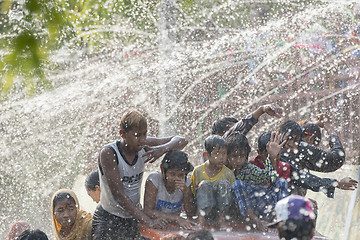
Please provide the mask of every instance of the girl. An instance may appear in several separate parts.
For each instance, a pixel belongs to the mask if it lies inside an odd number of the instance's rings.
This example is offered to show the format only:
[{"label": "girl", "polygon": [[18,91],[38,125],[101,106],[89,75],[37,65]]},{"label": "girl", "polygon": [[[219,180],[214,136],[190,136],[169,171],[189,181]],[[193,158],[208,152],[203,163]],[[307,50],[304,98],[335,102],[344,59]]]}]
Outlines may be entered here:
[{"label": "girl", "polygon": [[70,190],[66,189],[61,189],[54,194],[52,198],[51,205],[53,229],[56,240],[91,240],[92,215],[80,209],[79,203],[77,198],[74,192]]},{"label": "girl", "polygon": [[153,218],[161,217],[169,222],[174,223],[186,229],[192,228],[191,227],[196,224],[191,220],[185,219],[179,216],[182,209],[183,202],[187,216],[192,216],[195,209],[191,209],[194,205],[192,201],[192,194],[190,188],[190,183],[186,184],[186,176],[193,168],[188,159],[186,153],[176,150],[170,150],[164,157],[160,166],[162,172],[151,173],[146,181],[144,203],[144,210],[147,215]]}]

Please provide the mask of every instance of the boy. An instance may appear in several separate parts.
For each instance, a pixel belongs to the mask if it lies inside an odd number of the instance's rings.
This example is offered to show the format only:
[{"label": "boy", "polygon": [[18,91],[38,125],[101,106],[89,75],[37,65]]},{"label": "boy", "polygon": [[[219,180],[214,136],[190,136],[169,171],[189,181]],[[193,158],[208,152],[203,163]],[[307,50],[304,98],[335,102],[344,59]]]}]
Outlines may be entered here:
[{"label": "boy", "polygon": [[[339,137],[336,133],[331,123],[329,116],[325,114],[321,114],[317,116],[317,123],[306,122],[301,126],[302,130],[302,141],[299,146],[296,154],[293,154],[292,158],[297,158],[300,160],[296,163],[296,167],[303,169],[307,169],[322,172],[331,172],[335,171],[341,167],[345,161],[345,151],[342,145],[341,141]],[[321,141],[322,136],[320,127],[325,129],[325,130],[329,136],[329,141],[330,151],[326,151],[318,147]]]},{"label": "boy", "polygon": [[[154,172],[149,175],[145,185],[144,208],[145,213],[152,218],[155,219],[160,217],[185,229],[190,229],[196,223],[189,219],[193,216],[196,209],[193,203],[193,199],[190,187],[190,179],[185,179],[189,172],[193,170],[193,167],[189,161],[186,153],[178,150],[170,150],[164,157],[160,166],[161,172]],[[182,205],[186,213],[187,219],[180,216],[182,209]]]},{"label": "boy", "polygon": [[[258,155],[253,159],[249,160],[250,163],[262,169],[265,169],[265,162],[268,157],[268,154],[266,148],[267,145],[270,141],[271,137],[271,133],[269,130],[269,132],[262,133],[258,139],[258,150],[257,148]],[[290,166],[287,162],[277,161],[276,170],[280,178],[283,178],[289,182],[290,180]]]},{"label": "boy", "polygon": [[[98,162],[99,167],[101,195],[100,202],[94,214],[93,229],[93,239],[136,239],[139,235],[139,221],[149,227],[162,227],[166,225],[167,221],[163,219],[158,219],[154,220],[145,214],[140,207],[140,189],[145,162],[149,161],[151,162],[166,152],[172,149],[182,149],[187,143],[185,139],[181,137],[147,138],[147,122],[145,117],[138,111],[127,111],[122,117],[120,121],[120,132],[121,140],[115,142],[106,146],[101,150]],[[145,146],[148,151],[146,153]]]},{"label": "boy", "polygon": [[196,199],[199,215],[199,222],[201,227],[204,227],[206,222],[207,222],[211,219],[218,219],[218,221],[220,228],[226,227],[225,216],[229,216],[229,211],[232,201],[231,184],[235,181],[235,177],[231,170],[226,167],[225,164],[227,156],[227,148],[225,140],[221,137],[217,135],[212,135],[205,139],[205,155],[207,161],[194,169],[191,176],[192,184],[191,189]]},{"label": "boy", "polygon": [[305,198],[301,196],[295,195],[291,195],[281,200],[276,204],[275,209],[277,217],[277,222],[269,225],[269,227],[276,227],[278,231],[278,234],[281,239],[289,240],[294,239],[310,240],[314,236],[315,228],[315,216],[311,202]]},{"label": "boy", "polygon": [[250,147],[245,136],[237,132],[233,132],[226,139],[228,147],[228,167],[233,170],[237,180],[232,185],[237,203],[241,214],[245,219],[249,219],[250,225],[251,227],[254,223],[257,229],[262,230],[266,230],[266,227],[261,223],[260,219],[271,221],[274,217],[273,208],[277,201],[288,195],[288,189],[287,182],[281,178],[278,179],[278,175],[274,168],[278,159],[281,148],[285,143],[280,143],[280,138],[278,134],[272,136],[268,146],[269,157],[265,160],[265,169],[261,169],[256,166],[249,163],[248,158],[250,151]]},{"label": "boy", "polygon": [[[281,160],[290,164],[291,168],[291,180],[290,178],[291,192],[294,194],[305,196],[307,188],[317,192],[322,191],[330,198],[334,197],[335,188],[346,190],[354,190],[356,187],[358,182],[348,177],[344,178],[339,181],[335,179],[325,178],[320,178],[310,173],[309,173],[307,169],[300,169],[296,166],[298,166],[300,160],[295,153],[299,151],[298,147],[299,147],[301,140],[302,134],[302,130],[298,123],[288,120],[281,125],[279,129],[279,133],[282,134],[289,133],[287,137],[283,137],[282,141],[286,141],[286,143],[283,147],[281,153]],[[312,153],[307,153],[306,156],[311,154]]]}]

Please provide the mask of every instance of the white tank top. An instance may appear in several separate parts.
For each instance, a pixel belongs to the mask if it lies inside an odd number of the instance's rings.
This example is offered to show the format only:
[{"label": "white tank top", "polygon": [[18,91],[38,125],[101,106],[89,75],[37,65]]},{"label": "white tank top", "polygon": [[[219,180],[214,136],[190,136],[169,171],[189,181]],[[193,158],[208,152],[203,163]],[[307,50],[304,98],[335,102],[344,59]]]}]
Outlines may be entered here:
[{"label": "white tank top", "polygon": [[[140,206],[140,191],[144,169],[145,162],[145,158],[140,156],[144,154],[146,150],[142,149],[136,154],[135,159],[132,164],[129,164],[121,153],[118,147],[119,142],[114,142],[104,147],[111,147],[115,152],[118,168],[123,185],[125,194],[133,201],[135,205]],[[133,218],[114,198],[109,187],[106,179],[103,173],[102,168],[98,160],[99,169],[99,173],[100,185],[101,192],[100,203],[104,210],[114,215],[124,218]]]},{"label": "white tank top", "polygon": [[156,209],[159,211],[170,214],[174,214],[179,215],[181,211],[181,209],[183,202],[183,194],[181,190],[177,189],[171,194],[167,192],[163,178],[161,172],[154,172],[156,173],[152,173],[148,176],[148,180],[150,180],[158,190],[156,200]]}]

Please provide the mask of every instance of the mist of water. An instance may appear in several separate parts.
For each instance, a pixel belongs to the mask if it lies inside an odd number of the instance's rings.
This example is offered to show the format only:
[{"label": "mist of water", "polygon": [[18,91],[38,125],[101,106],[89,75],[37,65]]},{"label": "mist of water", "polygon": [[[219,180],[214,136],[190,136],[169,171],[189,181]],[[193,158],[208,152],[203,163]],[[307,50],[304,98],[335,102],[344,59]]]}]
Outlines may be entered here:
[{"label": "mist of water", "polygon": [[[73,50],[71,41],[50,56],[50,63],[44,71],[54,87],[29,98],[12,92],[8,100],[2,103],[0,109],[0,160],[0,232],[6,232],[9,225],[17,219],[23,219],[51,234],[49,202],[52,194],[59,188],[71,188],[75,177],[96,168],[97,153],[103,145],[118,138],[118,125],[120,117],[125,110],[136,108],[144,112],[149,121],[149,135],[167,135],[176,134],[188,137],[189,143],[185,150],[189,153],[192,162],[196,165],[203,147],[201,142],[210,132],[211,123],[220,117],[235,115],[239,117],[249,113],[261,104],[274,100],[283,106],[287,116],[296,120],[314,116],[315,111],[331,111],[336,120],[341,119],[343,123],[337,126],[340,131],[351,128],[357,136],[342,139],[352,145],[359,136],[359,36],[351,35],[351,31],[360,25],[359,9],[352,4],[334,2],[305,6],[300,12],[285,13],[258,25],[252,25],[220,24],[222,18],[230,22],[235,11],[245,4],[238,1],[225,1],[220,4],[208,3],[208,7],[197,15],[205,19],[202,24],[194,24],[192,17],[180,11],[175,2],[162,1],[163,7],[172,13],[155,20],[159,33],[139,31],[118,25],[104,26],[88,30],[86,34],[106,31],[118,34],[129,33],[148,39],[143,45],[125,45],[108,42],[102,51],[90,54],[85,46],[83,51]],[[274,129],[282,121],[265,117],[256,130],[249,134],[249,139],[254,142],[259,132],[268,129]],[[337,80],[333,80],[333,87],[326,80],[343,76],[343,86],[336,88]]]}]

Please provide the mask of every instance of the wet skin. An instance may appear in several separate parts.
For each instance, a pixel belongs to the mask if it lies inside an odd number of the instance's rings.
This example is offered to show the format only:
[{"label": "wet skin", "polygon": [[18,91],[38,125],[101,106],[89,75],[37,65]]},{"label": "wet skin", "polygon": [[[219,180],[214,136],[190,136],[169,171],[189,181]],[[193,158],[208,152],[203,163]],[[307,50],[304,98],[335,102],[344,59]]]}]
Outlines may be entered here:
[{"label": "wet skin", "polygon": [[212,150],[211,155],[208,155],[209,162],[211,166],[215,169],[221,170],[223,166],[226,162],[227,156],[227,151],[226,147],[216,147]]},{"label": "wet skin", "polygon": [[186,172],[184,170],[176,169],[168,169],[166,173],[166,179],[165,184],[166,188],[169,193],[173,193],[176,189],[184,190],[183,189],[185,186],[185,176]]},{"label": "wet skin", "polygon": [[99,203],[100,201],[100,187],[96,185],[95,188],[95,190],[93,190],[86,188],[87,194],[92,198],[94,202]]},{"label": "wet skin", "polygon": [[71,230],[71,229],[75,222],[77,213],[77,208],[75,204],[72,200],[68,199],[61,200],[63,201],[58,202],[54,208],[54,213],[55,217],[58,222],[62,226],[61,230],[64,234],[66,236]]},{"label": "wet skin", "polygon": [[241,169],[243,165],[247,162],[248,158],[247,154],[246,153],[242,151],[236,150],[228,155],[227,157],[230,169]]}]

